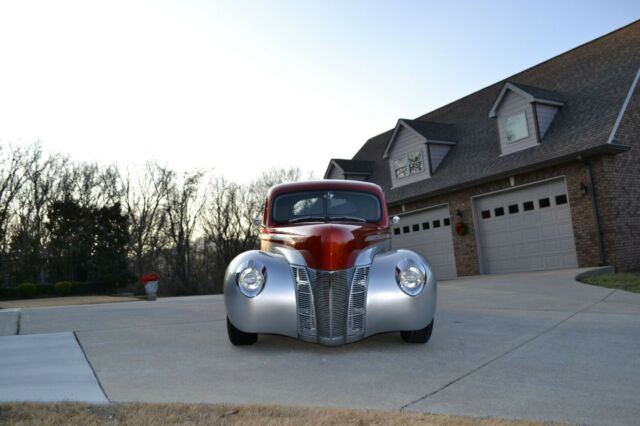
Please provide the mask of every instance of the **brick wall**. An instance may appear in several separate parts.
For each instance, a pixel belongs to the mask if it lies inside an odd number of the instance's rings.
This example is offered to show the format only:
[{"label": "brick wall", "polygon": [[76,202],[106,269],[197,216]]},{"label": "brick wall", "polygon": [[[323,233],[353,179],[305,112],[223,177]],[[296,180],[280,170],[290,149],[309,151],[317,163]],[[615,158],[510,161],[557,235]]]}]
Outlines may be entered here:
[{"label": "brick wall", "polygon": [[608,264],[614,265],[619,271],[640,271],[640,84],[630,101],[615,138],[617,142],[632,147],[629,151],[618,155],[599,158],[593,161],[593,171],[604,243],[606,260]]},{"label": "brick wall", "polygon": [[[592,201],[591,193],[585,194],[581,188],[581,183],[588,182],[587,167],[582,163],[578,161],[561,165],[547,168],[525,174],[515,175],[515,185],[517,186],[559,176],[564,176],[567,184],[578,261],[580,266],[592,266],[600,264],[597,230]],[[469,231],[466,235],[460,236],[455,233],[455,228],[451,226],[456,263],[457,272],[459,276],[475,275],[480,274],[480,270],[474,223],[471,206],[471,197],[477,195],[511,187],[509,179],[499,180],[443,195],[424,199],[404,204],[405,212],[445,203],[449,203],[449,211],[453,223],[457,222],[456,211],[460,211]],[[402,204],[389,206],[389,214],[396,214],[402,211]]]}]

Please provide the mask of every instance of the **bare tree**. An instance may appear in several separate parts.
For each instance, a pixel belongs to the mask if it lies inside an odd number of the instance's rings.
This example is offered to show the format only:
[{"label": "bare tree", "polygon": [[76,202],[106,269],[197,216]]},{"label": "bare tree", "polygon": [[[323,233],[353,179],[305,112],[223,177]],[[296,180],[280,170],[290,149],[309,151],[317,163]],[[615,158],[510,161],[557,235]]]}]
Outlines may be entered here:
[{"label": "bare tree", "polygon": [[121,178],[121,182],[123,198],[123,205],[129,218],[130,234],[130,241],[129,250],[135,273],[141,275],[148,272],[146,268],[158,270],[160,266],[157,261],[157,254],[161,248],[162,230],[165,224],[167,211],[164,207],[169,189],[173,185],[174,173],[152,162],[147,162],[143,174],[132,177],[130,173]]},{"label": "bare tree", "polygon": [[222,177],[218,177],[209,184],[207,193],[208,197],[207,206],[203,213],[202,222],[205,242],[203,257],[207,260],[205,265],[207,276],[211,277],[213,284],[213,292],[222,292],[222,281],[226,267],[231,260],[241,252],[257,247],[257,228],[252,226],[251,215],[251,197],[249,188],[230,182]]},{"label": "bare tree", "polygon": [[168,263],[171,267],[173,277],[181,288],[177,289],[179,292],[198,293],[202,284],[194,281],[193,272],[193,260],[192,244],[202,209],[206,198],[202,192],[202,181],[205,175],[202,171],[185,173],[180,181],[174,180],[168,188],[165,210],[167,221],[165,228],[166,235],[172,246],[170,251],[166,252],[168,256]]}]

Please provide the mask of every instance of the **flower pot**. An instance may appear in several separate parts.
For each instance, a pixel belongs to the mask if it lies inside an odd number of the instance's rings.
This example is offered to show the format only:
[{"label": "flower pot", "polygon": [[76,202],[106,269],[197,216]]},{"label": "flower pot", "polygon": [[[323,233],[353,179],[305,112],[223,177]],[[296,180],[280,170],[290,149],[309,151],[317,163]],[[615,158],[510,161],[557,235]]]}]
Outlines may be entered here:
[{"label": "flower pot", "polygon": [[145,290],[147,294],[147,300],[151,301],[156,300],[157,294],[158,285],[158,281],[148,281],[144,286]]}]

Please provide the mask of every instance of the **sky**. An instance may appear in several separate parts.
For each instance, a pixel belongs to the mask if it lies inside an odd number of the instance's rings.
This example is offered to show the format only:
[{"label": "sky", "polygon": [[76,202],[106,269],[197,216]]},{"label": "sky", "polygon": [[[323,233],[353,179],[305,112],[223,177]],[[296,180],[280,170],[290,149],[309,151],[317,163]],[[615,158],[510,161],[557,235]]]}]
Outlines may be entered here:
[{"label": "sky", "polygon": [[207,169],[244,184],[269,167],[296,167],[322,178],[330,158],[351,158],[367,139],[394,127],[398,118],[416,117],[640,18],[640,1],[618,1],[385,1],[323,0],[272,1],[256,0],[207,1],[187,0],[165,1],[124,0],[98,1],[2,0],[0,4],[0,143],[18,145],[39,141],[47,151],[68,154],[72,159],[135,168],[150,159],[178,170]]}]

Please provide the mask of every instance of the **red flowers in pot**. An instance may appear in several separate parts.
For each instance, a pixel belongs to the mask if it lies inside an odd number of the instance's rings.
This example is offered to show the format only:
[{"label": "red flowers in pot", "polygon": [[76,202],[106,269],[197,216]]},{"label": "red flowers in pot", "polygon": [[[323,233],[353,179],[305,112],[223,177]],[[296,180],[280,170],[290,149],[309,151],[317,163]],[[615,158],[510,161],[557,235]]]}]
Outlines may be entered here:
[{"label": "red flowers in pot", "polygon": [[143,275],[140,279],[140,283],[143,284],[143,285],[148,283],[149,282],[157,281],[160,279],[160,275],[154,273],[152,274]]}]

